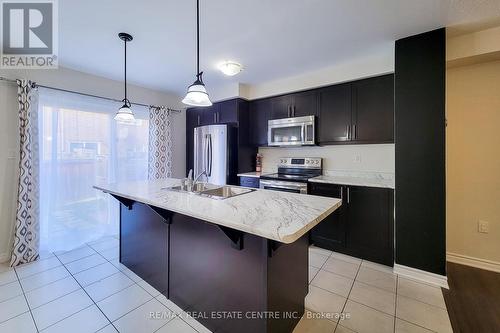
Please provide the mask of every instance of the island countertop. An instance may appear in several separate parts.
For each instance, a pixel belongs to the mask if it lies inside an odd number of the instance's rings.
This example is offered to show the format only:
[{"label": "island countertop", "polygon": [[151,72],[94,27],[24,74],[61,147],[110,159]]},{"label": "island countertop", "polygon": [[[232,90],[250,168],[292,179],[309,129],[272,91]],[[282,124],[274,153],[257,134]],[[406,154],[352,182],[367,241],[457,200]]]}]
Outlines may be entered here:
[{"label": "island countertop", "polygon": [[336,210],[342,203],[340,199],[259,189],[249,193],[221,200],[217,200],[193,194],[170,191],[164,188],[180,185],[180,179],[169,179],[113,183],[93,186],[95,188],[114,195],[199,219],[215,224],[284,243],[293,243],[305,234],[326,217]]}]

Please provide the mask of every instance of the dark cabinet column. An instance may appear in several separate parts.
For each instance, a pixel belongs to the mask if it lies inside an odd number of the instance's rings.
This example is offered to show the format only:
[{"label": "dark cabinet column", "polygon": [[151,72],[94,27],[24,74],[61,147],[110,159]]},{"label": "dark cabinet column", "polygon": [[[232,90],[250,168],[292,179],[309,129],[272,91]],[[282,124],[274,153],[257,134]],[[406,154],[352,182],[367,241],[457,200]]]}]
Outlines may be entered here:
[{"label": "dark cabinet column", "polygon": [[197,108],[188,108],[186,111],[186,176],[190,169],[193,169],[194,163],[194,128],[201,125],[201,111]]},{"label": "dark cabinet column", "polygon": [[394,142],[394,74],[386,75],[353,82],[353,98],[352,131],[351,140],[361,143],[365,142],[368,143],[376,142],[380,143],[387,142]]},{"label": "dark cabinet column", "polygon": [[133,203],[131,211],[121,203],[120,207],[120,262],[129,268],[163,294],[167,295],[168,285],[168,241],[169,227],[164,218],[161,217],[148,206],[141,203]]},{"label": "dark cabinet column", "polygon": [[318,137],[318,141],[320,144],[324,144],[349,141],[350,137],[351,115],[351,83],[346,84],[342,84],[329,87],[320,90],[319,95],[319,102]]},{"label": "dark cabinet column", "polygon": [[446,275],[445,198],[445,64],[446,36],[444,28],[396,41],[395,57],[395,151],[396,203],[396,263],[442,275]]}]

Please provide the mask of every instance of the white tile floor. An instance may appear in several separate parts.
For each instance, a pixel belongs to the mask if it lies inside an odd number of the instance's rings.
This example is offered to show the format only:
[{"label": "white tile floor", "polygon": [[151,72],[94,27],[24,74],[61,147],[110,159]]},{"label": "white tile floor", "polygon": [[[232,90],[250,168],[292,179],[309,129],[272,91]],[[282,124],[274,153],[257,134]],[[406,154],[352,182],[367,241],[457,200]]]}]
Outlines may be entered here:
[{"label": "white tile floor", "polygon": [[[65,253],[46,254],[37,262],[12,269],[0,264],[0,333],[49,332],[70,332],[74,333],[95,332],[105,333],[116,332],[204,333],[209,331],[194,319],[123,265],[118,262],[118,239],[109,237]],[[392,332],[452,332],[445,304],[440,289],[394,275],[391,268],[318,248],[310,247],[310,289],[306,301],[307,312],[293,333]],[[160,317],[153,319],[149,317],[150,312],[161,313]],[[331,314],[322,317],[320,313],[329,314],[343,313],[343,319]]]}]

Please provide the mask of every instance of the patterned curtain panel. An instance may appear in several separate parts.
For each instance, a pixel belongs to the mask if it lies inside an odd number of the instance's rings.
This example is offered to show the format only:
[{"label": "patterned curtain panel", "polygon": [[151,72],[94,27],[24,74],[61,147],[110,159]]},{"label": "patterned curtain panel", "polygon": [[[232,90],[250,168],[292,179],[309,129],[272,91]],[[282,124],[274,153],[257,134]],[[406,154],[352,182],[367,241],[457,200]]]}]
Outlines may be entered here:
[{"label": "patterned curtain panel", "polygon": [[19,125],[20,141],[20,152],[17,208],[15,228],[14,243],[11,260],[11,266],[15,266],[33,261],[39,259],[39,178],[38,115],[38,91],[32,87],[32,82],[25,80],[17,80],[18,90]]},{"label": "patterned curtain panel", "polygon": [[150,107],[149,112],[149,151],[148,174],[150,180],[172,177],[172,144],[171,121],[171,116],[169,111],[163,107]]}]

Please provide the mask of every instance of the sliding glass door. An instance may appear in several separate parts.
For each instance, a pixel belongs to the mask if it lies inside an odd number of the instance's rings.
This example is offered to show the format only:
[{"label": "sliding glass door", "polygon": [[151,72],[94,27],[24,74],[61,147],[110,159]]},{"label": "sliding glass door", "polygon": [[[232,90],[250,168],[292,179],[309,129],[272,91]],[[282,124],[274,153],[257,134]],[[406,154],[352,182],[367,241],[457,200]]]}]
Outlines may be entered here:
[{"label": "sliding glass door", "polygon": [[104,100],[44,89],[40,89],[39,114],[40,170],[41,248],[48,251],[69,250],[106,235],[118,235],[118,204],[112,197],[92,188],[97,184],[119,181],[129,181],[147,179],[148,155],[148,110],[144,108],[133,108],[137,119],[131,123],[118,123],[113,119],[119,105]]}]

